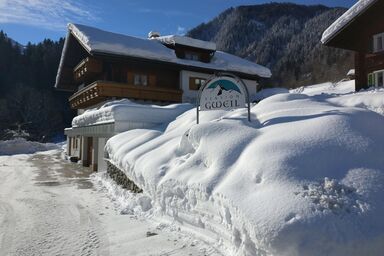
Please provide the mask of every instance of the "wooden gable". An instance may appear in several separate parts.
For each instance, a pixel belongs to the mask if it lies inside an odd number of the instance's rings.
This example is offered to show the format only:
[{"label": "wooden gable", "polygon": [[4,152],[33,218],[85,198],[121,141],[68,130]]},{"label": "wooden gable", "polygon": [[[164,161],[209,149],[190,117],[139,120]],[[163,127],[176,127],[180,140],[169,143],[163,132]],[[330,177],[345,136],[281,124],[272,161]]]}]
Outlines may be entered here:
[{"label": "wooden gable", "polygon": [[384,32],[384,1],[375,1],[369,8],[353,19],[342,28],[329,40],[324,45],[360,52],[368,53],[372,51],[372,35],[379,33]]}]

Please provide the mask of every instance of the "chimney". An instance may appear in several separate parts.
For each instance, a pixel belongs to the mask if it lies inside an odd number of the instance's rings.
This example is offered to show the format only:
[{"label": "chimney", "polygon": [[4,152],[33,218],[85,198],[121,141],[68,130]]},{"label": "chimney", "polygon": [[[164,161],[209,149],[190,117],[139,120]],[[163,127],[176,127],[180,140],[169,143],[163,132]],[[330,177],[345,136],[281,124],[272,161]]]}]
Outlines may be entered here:
[{"label": "chimney", "polygon": [[154,39],[160,37],[160,33],[155,31],[150,31],[148,34],[148,38],[150,39]]}]

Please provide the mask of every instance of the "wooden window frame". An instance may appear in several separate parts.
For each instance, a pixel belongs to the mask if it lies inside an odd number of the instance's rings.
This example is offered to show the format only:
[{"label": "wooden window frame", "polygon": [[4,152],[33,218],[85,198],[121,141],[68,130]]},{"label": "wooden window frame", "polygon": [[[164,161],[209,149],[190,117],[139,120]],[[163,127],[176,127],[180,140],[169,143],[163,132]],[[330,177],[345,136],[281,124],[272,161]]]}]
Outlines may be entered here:
[{"label": "wooden window frame", "polygon": [[[149,76],[148,74],[138,73],[133,73],[133,85],[138,86],[148,86],[149,84]],[[138,78],[138,80],[135,79]],[[144,82],[145,80],[145,84]]]},{"label": "wooden window frame", "polygon": [[[381,33],[373,35],[373,53],[383,52],[384,50],[384,32],[382,33]],[[379,49],[378,39],[381,38],[381,48]]]},{"label": "wooden window frame", "polygon": [[200,61],[201,57],[201,54],[196,52],[190,51],[185,51],[184,56],[185,59],[190,60],[196,61]]},{"label": "wooden window frame", "polygon": [[374,85],[374,74],[373,73],[369,73],[368,76],[368,86],[370,87]]},{"label": "wooden window frame", "polygon": [[[384,70],[376,70],[378,71],[373,71],[373,72],[368,74],[368,85],[369,87],[373,86],[375,87],[384,86]],[[382,85],[379,85],[379,74],[381,74],[382,78]]]},{"label": "wooden window frame", "polygon": [[[376,70],[378,71],[374,71],[373,74],[373,84],[375,87],[384,86],[384,70]],[[379,75],[380,73],[382,77],[381,81],[382,79],[382,83],[383,84],[379,85]]]}]

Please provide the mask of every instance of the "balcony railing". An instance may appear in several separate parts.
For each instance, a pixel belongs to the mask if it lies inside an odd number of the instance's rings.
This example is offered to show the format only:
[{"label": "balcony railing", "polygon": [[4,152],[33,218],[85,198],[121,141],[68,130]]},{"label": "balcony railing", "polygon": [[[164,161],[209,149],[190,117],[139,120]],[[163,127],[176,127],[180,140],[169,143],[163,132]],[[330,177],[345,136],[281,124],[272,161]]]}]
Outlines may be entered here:
[{"label": "balcony railing", "polygon": [[70,104],[72,108],[77,109],[86,108],[101,102],[109,98],[127,98],[135,100],[144,100],[158,102],[173,102],[171,103],[181,102],[182,96],[182,91],[178,90],[162,88],[139,86],[132,85],[128,84],[105,81],[96,81],[91,84],[85,87],[71,96],[69,99]]}]

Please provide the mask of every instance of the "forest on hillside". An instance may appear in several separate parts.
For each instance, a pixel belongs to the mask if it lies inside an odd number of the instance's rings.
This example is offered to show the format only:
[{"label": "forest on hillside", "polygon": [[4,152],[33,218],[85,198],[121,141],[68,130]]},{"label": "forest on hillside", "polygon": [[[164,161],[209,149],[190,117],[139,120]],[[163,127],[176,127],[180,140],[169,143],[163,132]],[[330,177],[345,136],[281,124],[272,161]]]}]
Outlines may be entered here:
[{"label": "forest on hillside", "polygon": [[30,140],[43,141],[58,141],[64,139],[63,132],[64,128],[70,126],[71,120],[74,114],[70,109],[67,101],[69,94],[57,91],[53,87],[64,42],[64,38],[56,42],[48,39],[38,44],[29,44],[22,46],[11,39],[2,31],[0,32],[0,140],[22,137]]},{"label": "forest on hillside", "polygon": [[321,5],[308,6],[289,3],[271,3],[262,5],[242,6],[228,9],[210,21],[202,24],[189,31],[187,35],[195,38],[215,42],[219,50],[228,52],[266,66],[272,70],[273,78],[262,82],[265,86],[293,88],[328,81],[336,82],[343,78],[354,65],[354,54],[349,51],[323,46],[320,41],[323,31],[347,10],[343,8],[332,8]]}]

